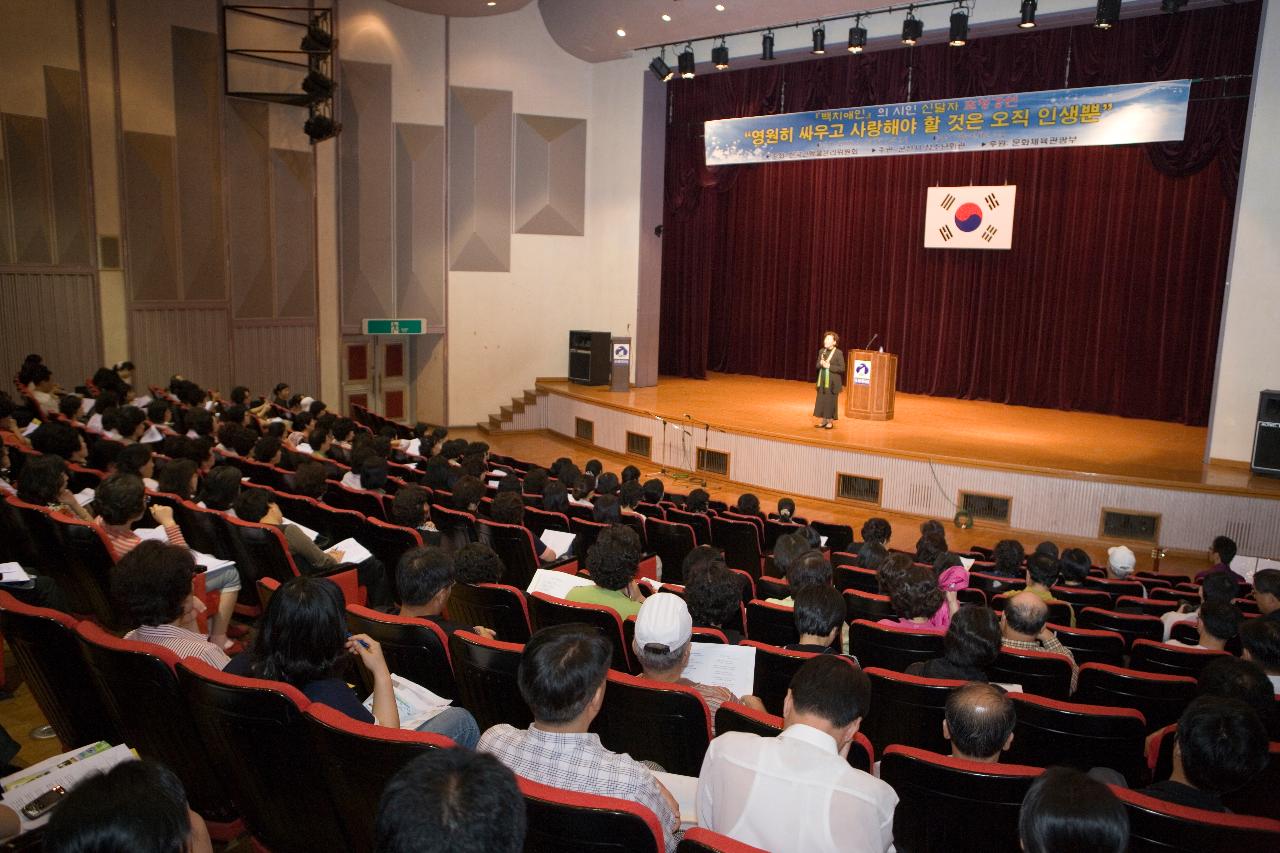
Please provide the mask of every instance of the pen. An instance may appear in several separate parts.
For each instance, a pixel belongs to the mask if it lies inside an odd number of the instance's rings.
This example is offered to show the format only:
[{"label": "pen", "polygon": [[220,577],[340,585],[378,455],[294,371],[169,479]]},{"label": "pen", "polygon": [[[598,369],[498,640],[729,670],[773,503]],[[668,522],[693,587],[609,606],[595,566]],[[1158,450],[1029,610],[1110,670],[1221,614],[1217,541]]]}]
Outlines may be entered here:
[{"label": "pen", "polygon": [[[361,646],[366,650],[369,650],[370,648],[369,644],[363,640],[355,637],[357,643]],[[353,634],[348,633],[347,638],[350,639],[354,638]]]}]

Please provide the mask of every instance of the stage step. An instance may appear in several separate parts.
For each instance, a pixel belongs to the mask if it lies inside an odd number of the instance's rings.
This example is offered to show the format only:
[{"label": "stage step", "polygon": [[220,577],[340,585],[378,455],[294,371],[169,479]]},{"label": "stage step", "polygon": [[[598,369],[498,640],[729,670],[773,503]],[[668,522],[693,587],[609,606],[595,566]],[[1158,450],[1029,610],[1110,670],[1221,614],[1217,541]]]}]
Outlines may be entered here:
[{"label": "stage step", "polygon": [[481,423],[477,426],[486,434],[503,431],[513,420],[515,415],[523,413],[531,407],[536,406],[541,398],[546,396],[546,392],[526,389],[521,396],[511,398],[510,404],[500,406],[498,414],[490,415],[487,423]]}]

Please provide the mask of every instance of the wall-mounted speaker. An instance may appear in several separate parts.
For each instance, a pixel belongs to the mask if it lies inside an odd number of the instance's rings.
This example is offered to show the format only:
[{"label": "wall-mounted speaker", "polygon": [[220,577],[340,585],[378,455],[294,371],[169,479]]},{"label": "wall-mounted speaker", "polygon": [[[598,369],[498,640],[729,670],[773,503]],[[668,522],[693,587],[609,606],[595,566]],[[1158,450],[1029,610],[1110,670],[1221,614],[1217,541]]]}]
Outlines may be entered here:
[{"label": "wall-mounted speaker", "polygon": [[1280,477],[1280,391],[1274,390],[1261,391],[1258,410],[1254,444],[1251,465],[1251,469],[1256,473]]}]

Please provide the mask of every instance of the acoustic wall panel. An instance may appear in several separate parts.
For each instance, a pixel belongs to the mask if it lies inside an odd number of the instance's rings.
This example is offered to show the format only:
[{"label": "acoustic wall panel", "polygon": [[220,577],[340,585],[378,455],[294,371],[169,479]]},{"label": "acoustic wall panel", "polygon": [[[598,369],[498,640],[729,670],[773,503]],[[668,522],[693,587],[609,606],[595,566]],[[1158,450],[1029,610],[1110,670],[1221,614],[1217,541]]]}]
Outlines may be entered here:
[{"label": "acoustic wall panel", "polygon": [[55,379],[67,389],[81,384],[102,362],[95,279],[91,273],[28,274],[0,273],[0,363],[17,367],[28,353],[40,353],[55,372]]},{"label": "acoustic wall panel", "polygon": [[299,393],[318,393],[316,329],[313,323],[300,325],[236,325],[233,331],[233,343],[235,355],[235,382],[256,389],[269,389],[279,382],[288,382]]},{"label": "acoustic wall panel", "polygon": [[217,33],[175,26],[171,28],[173,86],[176,132],[178,206],[180,250],[181,293],[184,299],[223,299],[226,293],[224,221],[221,202],[222,176],[219,124],[221,50]]},{"label": "acoustic wall panel", "polygon": [[[0,264],[6,264],[13,263],[12,223],[10,201],[8,188],[7,165],[2,157],[0,157]],[[3,145],[0,144],[0,155],[3,155]],[[0,143],[4,140],[0,139]]]},{"label": "acoustic wall panel", "polygon": [[516,118],[514,204],[516,233],[582,236],[584,232],[585,209],[586,121],[582,119],[517,114]]},{"label": "acoustic wall panel", "polygon": [[396,124],[395,208],[396,228],[396,270],[397,306],[401,316],[426,318],[429,323],[444,325],[444,306],[445,277],[444,272],[445,239],[444,220],[445,142],[444,128],[439,126]]},{"label": "acoustic wall panel", "polygon": [[311,151],[271,149],[271,197],[273,210],[274,260],[274,282],[276,297],[276,317],[314,318],[316,314],[315,221],[314,187],[315,181],[314,156]]},{"label": "acoustic wall panel", "polygon": [[363,317],[388,317],[394,309],[393,268],[394,151],[391,112],[391,66],[383,64],[343,60],[339,94],[343,132],[339,135],[340,255],[341,322],[345,326],[358,325]]},{"label": "acoustic wall panel", "polygon": [[174,138],[166,135],[126,131],[122,135],[124,167],[121,184],[127,240],[126,273],[132,301],[179,300],[177,258],[177,240],[175,199]]},{"label": "acoustic wall panel", "polygon": [[130,355],[144,384],[166,384],[173,374],[179,373],[206,388],[215,388],[227,393],[232,386],[232,363],[233,351],[229,350],[230,333],[227,311],[221,307],[191,307],[177,308],[135,308],[131,313]]},{"label": "acoustic wall panel", "polygon": [[57,263],[65,265],[89,265],[91,261],[91,231],[88,194],[89,180],[87,164],[88,143],[81,73],[75,70],[44,66],[49,154],[51,169],[51,194]]},{"label": "acoustic wall panel", "polygon": [[46,142],[46,123],[43,118],[5,113],[0,118],[9,182],[9,195],[13,210],[20,214],[13,216],[14,260],[20,264],[49,264],[53,262],[50,172]]},{"label": "acoustic wall panel", "polygon": [[273,316],[271,255],[272,243],[271,231],[269,113],[267,103],[229,99],[225,119],[226,152],[229,162],[235,165],[226,172],[228,196],[232,214],[228,217],[229,255],[232,312],[235,318],[269,318]]},{"label": "acoustic wall panel", "polygon": [[450,268],[457,271],[509,271],[512,209],[512,92],[451,86],[449,93],[449,172],[448,176]]}]

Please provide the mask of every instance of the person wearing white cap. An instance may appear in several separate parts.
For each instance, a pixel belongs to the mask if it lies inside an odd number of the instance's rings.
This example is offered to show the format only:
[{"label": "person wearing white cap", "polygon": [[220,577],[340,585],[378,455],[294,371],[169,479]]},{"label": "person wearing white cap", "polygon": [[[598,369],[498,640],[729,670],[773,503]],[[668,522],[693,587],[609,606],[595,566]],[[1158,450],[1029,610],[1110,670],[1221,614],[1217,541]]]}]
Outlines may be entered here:
[{"label": "person wearing white cap", "polygon": [[633,648],[642,667],[644,678],[691,687],[699,693],[707,705],[713,721],[718,708],[725,702],[735,702],[762,712],[766,710],[760,699],[750,695],[739,698],[725,687],[698,683],[683,677],[683,672],[688,663],[691,651],[692,621],[686,602],[677,595],[660,592],[652,595],[643,602],[637,615]]},{"label": "person wearing white cap", "polygon": [[1108,548],[1108,573],[1114,578],[1122,580],[1128,579],[1135,569],[1136,559],[1134,552],[1126,546],[1121,545]]}]

